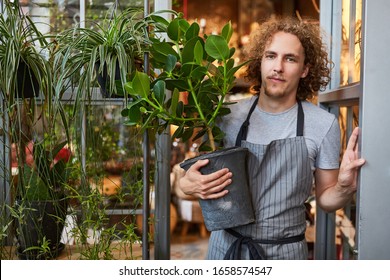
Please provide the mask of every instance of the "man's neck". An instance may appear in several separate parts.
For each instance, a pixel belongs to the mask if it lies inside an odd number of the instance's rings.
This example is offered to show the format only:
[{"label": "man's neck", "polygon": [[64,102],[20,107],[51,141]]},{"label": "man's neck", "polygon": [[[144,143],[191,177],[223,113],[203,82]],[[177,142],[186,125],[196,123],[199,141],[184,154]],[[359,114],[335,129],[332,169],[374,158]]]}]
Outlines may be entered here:
[{"label": "man's neck", "polygon": [[259,98],[258,105],[261,110],[270,113],[278,113],[283,112],[289,109],[295,105],[297,101],[295,96],[277,97],[271,97],[261,93]]}]

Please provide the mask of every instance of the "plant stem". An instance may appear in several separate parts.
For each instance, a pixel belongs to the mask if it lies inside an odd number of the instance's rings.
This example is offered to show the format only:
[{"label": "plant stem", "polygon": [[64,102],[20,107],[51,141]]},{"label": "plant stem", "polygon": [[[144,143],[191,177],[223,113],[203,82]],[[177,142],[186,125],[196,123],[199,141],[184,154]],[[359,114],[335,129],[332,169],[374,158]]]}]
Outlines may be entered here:
[{"label": "plant stem", "polygon": [[[193,87],[190,79],[188,79],[188,86],[189,84],[191,94],[195,103],[195,105],[202,121],[202,122],[206,124],[207,122],[206,118],[205,118],[202,110],[197,100],[197,97],[195,91]],[[212,128],[208,126],[207,131],[207,132],[209,139],[210,145],[212,149],[212,151],[215,151],[216,149],[215,142],[212,131]],[[215,118],[214,116],[213,118]],[[215,116],[215,113],[214,114]]]},{"label": "plant stem", "polygon": [[213,130],[209,127],[207,130],[208,135],[210,142],[210,144],[212,151],[215,151],[216,149],[215,143],[212,131]]}]

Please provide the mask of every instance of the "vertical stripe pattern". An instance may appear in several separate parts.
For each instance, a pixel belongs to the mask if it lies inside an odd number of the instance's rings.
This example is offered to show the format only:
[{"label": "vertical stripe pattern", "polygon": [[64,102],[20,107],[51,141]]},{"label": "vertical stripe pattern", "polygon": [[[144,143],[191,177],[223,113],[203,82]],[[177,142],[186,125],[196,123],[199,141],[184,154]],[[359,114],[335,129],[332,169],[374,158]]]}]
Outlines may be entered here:
[{"label": "vertical stripe pattern", "polygon": [[[259,239],[274,240],[302,234],[306,230],[305,209],[304,203],[311,192],[313,175],[311,171],[307,147],[303,135],[292,138],[276,140],[267,145],[260,145],[243,141],[241,146],[249,148],[250,154],[248,163],[249,179],[253,205],[255,209],[256,223],[233,228],[244,236]],[[307,259],[307,246],[305,241],[281,245],[262,245],[268,259]],[[216,231],[211,234],[207,259],[222,259],[230,245],[234,242],[235,237],[224,231]],[[242,256],[248,256],[247,250],[244,245]]]}]

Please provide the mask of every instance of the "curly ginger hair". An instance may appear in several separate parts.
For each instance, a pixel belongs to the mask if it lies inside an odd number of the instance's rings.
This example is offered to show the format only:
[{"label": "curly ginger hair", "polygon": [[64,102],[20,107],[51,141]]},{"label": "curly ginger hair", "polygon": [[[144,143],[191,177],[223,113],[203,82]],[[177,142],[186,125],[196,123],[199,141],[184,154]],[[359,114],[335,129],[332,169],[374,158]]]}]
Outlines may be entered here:
[{"label": "curly ginger hair", "polygon": [[326,45],[322,42],[320,30],[319,26],[315,24],[301,21],[295,18],[288,17],[282,18],[273,18],[261,24],[259,28],[254,31],[251,35],[250,43],[246,50],[246,56],[250,61],[248,64],[245,77],[254,84],[253,89],[258,93],[261,87],[261,63],[265,48],[270,42],[274,34],[278,32],[285,32],[297,36],[303,46],[305,54],[305,59],[304,63],[309,66],[309,71],[308,75],[300,80],[297,92],[297,97],[301,100],[311,99],[319,91],[324,91],[331,78],[331,68],[334,64],[329,60]]}]

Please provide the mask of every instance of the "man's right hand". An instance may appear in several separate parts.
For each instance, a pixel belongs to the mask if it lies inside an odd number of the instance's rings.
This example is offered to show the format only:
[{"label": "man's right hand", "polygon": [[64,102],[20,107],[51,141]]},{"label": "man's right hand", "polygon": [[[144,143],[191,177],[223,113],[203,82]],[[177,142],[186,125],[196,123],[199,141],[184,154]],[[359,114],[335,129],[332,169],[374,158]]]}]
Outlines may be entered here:
[{"label": "man's right hand", "polygon": [[199,160],[188,169],[184,176],[180,179],[179,183],[179,187],[184,193],[188,195],[192,195],[198,198],[205,199],[214,199],[222,197],[228,193],[228,190],[225,190],[225,187],[229,185],[232,181],[232,174],[226,167],[220,170],[210,174],[204,175],[201,174],[200,169],[201,168],[209,163],[208,159],[203,160]]}]

